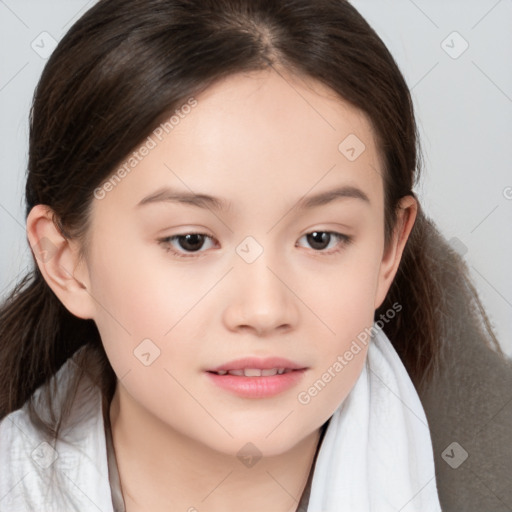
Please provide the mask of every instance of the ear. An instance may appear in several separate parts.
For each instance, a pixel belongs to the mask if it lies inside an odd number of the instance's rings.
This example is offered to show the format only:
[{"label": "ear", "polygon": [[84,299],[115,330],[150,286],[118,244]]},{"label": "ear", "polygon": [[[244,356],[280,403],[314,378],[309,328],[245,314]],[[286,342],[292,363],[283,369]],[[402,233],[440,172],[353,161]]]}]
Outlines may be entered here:
[{"label": "ear", "polygon": [[87,319],[93,318],[94,306],[94,301],[87,288],[89,284],[87,269],[85,263],[79,259],[79,245],[77,240],[66,237],[56,225],[54,212],[46,205],[36,205],[30,212],[27,218],[27,237],[37,264],[46,282],[69,312],[80,318]]},{"label": "ear", "polygon": [[393,281],[399,266],[405,246],[412,229],[417,216],[418,204],[416,200],[412,195],[402,197],[398,206],[397,222],[388,246],[384,252],[380,267],[378,283],[375,299],[375,309],[381,306]]}]

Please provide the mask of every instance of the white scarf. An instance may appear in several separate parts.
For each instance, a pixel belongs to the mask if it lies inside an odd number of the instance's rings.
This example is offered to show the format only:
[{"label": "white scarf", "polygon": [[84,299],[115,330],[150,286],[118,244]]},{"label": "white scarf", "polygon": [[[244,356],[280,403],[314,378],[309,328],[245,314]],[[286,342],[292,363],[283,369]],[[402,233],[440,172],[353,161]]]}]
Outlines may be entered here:
[{"label": "white scarf", "polygon": [[[431,440],[424,411],[408,374],[387,337],[381,330],[370,342],[366,364],[348,397],[332,416],[317,457],[307,512],[338,512],[343,509],[352,512],[387,512],[440,511],[436,485]],[[32,511],[59,512],[99,510],[103,512],[113,512],[112,498],[109,480],[105,432],[99,391],[94,389],[77,407],[72,428],[66,429],[67,444],[58,442],[55,453],[29,421],[26,406],[10,414],[0,422],[0,512],[25,512]],[[63,389],[74,363],[70,360],[58,372],[59,389]],[[55,480],[49,481],[53,469]]]},{"label": "white scarf", "polygon": [[432,512],[441,511],[437,493],[431,438],[425,414],[417,393],[405,368],[390,341],[382,330],[378,329],[369,346],[366,363],[354,387],[342,404],[332,416],[317,458],[307,512],[337,512],[344,510],[351,512]]}]

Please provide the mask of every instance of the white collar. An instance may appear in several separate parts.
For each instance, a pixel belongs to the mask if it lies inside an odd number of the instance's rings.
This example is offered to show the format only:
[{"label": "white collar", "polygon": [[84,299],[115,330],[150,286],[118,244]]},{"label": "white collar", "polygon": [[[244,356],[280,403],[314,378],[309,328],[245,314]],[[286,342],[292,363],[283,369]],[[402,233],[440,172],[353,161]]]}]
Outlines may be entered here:
[{"label": "white collar", "polygon": [[[110,490],[104,424],[99,390],[85,377],[80,384],[69,421],[62,427],[62,438],[52,447],[30,421],[26,404],[20,409],[11,413],[0,422],[0,511],[5,512],[46,511],[72,511],[100,510],[104,512],[114,512]],[[56,374],[57,389],[64,390],[75,364],[70,358]],[[56,394],[57,403],[62,398],[62,394]],[[40,395],[41,387],[34,394]]]}]

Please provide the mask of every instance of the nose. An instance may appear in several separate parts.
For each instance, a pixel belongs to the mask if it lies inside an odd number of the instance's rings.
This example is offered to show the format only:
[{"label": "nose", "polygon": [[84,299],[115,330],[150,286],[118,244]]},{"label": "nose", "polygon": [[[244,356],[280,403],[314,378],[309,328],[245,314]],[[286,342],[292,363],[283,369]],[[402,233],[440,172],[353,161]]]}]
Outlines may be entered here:
[{"label": "nose", "polygon": [[232,331],[251,331],[261,337],[281,332],[288,332],[296,327],[299,319],[298,300],[292,291],[293,287],[287,281],[292,280],[288,272],[283,271],[274,258],[272,262],[266,255],[268,251],[264,251],[262,255],[254,262],[248,263],[242,260],[237,261],[232,273],[232,285],[227,304],[224,312],[223,319],[227,328]]}]

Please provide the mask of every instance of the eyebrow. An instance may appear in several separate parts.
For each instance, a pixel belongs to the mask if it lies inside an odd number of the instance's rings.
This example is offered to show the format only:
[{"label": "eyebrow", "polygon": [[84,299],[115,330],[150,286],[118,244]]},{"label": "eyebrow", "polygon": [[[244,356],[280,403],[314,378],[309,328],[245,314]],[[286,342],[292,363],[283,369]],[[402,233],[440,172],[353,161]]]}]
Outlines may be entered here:
[{"label": "eyebrow", "polygon": [[[218,211],[227,211],[231,206],[230,202],[220,198],[205,194],[182,191],[177,191],[166,187],[155,192],[145,197],[138,203],[137,207],[149,204],[162,203],[173,203],[184,204],[206,209],[210,209]],[[358,199],[369,204],[370,201],[366,193],[354,186],[344,186],[322,192],[306,197],[306,195],[299,200],[295,206],[300,211],[328,204],[336,200],[349,198]]]}]

